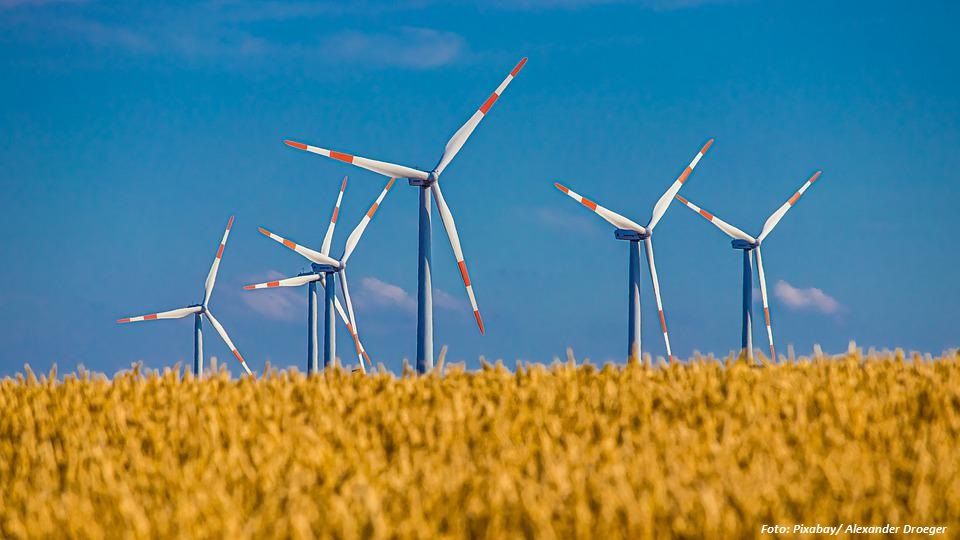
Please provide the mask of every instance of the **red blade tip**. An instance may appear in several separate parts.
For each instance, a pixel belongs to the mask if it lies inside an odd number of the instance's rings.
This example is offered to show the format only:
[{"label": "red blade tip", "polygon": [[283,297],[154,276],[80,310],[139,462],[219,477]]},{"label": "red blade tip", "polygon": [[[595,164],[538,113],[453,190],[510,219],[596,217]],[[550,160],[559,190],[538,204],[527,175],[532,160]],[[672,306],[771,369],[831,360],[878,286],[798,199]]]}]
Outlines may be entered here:
[{"label": "red blade tip", "polygon": [[678,194],[674,197],[682,203],[685,204],[689,203],[688,202],[687,200]]},{"label": "red blade tip", "polygon": [[556,188],[564,193],[568,193],[569,189],[557,182],[555,182],[554,185]]},{"label": "red blade tip", "polygon": [[118,323],[127,323],[131,320],[128,318],[122,318],[115,321]]},{"label": "red blade tip", "polygon": [[288,140],[284,140],[284,143],[289,146],[295,148],[302,150],[306,150],[309,148],[305,144],[294,141]]},{"label": "red blade tip", "polygon": [[485,333],[484,325],[480,314],[479,310],[475,310],[474,313],[481,335],[484,335]]},{"label": "red blade tip", "polygon": [[234,217],[236,216],[230,216],[229,220],[228,221],[227,228],[228,230],[231,229],[234,221]]},{"label": "red blade tip", "polygon": [[714,138],[710,138],[706,143],[703,148],[702,147],[701,153],[706,153],[712,145],[714,142]]},{"label": "red blade tip", "polygon": [[262,227],[258,227],[258,231],[263,234],[267,236],[270,236],[271,233]]},{"label": "red blade tip", "polygon": [[253,285],[246,285],[242,288],[245,290],[251,290],[255,289],[255,286]]},{"label": "red blade tip", "polygon": [[511,72],[511,76],[516,76],[524,66],[527,61],[527,57],[523,57]]}]

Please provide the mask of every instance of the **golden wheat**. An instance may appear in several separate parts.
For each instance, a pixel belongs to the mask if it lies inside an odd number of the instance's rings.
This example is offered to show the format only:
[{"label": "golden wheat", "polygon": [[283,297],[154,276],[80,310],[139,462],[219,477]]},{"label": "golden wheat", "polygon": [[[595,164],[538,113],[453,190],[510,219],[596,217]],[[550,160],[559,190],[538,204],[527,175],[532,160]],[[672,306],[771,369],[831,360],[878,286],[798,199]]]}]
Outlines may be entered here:
[{"label": "golden wheat", "polygon": [[126,372],[109,379],[85,373],[63,377],[22,375],[0,382],[0,535],[4,538],[58,537],[311,538],[517,537],[566,538],[754,537],[763,523],[941,524],[960,532],[960,356],[951,354],[932,361],[889,354],[865,358],[855,352],[844,358],[804,360],[755,369],[741,363],[700,360],[658,368],[634,362],[624,367],[525,366],[512,372],[497,364],[473,374],[450,368],[444,376],[353,375],[337,371],[309,378],[295,371],[269,371],[259,380],[232,380],[224,373],[199,380],[170,369],[161,373]]}]

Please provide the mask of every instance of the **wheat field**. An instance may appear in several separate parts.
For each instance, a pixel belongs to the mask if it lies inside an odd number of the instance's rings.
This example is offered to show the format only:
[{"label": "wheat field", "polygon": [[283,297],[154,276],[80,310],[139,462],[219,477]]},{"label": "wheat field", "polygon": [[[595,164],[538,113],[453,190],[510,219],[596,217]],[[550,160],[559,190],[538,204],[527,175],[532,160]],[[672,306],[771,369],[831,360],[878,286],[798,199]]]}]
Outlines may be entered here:
[{"label": "wheat field", "polygon": [[632,362],[625,366],[523,365],[512,369],[486,364],[478,373],[455,369],[423,377],[331,372],[309,378],[298,372],[269,370],[258,379],[231,380],[225,371],[199,380],[172,368],[161,373],[135,369],[109,378],[84,372],[65,376],[24,374],[0,381],[0,538],[314,538],[532,537],[571,538],[755,537],[766,523],[921,523],[960,528],[960,354],[951,352],[933,360],[891,352],[869,355],[853,352],[845,357],[800,359],[756,369],[733,359],[698,358],[668,367]]}]

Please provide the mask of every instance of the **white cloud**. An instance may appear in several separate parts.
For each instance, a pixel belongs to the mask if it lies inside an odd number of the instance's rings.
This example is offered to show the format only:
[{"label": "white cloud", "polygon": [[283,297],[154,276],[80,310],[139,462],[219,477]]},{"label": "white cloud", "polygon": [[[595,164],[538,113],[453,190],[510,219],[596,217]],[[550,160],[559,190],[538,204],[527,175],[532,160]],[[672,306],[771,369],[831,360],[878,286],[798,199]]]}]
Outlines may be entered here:
[{"label": "white cloud", "polygon": [[371,33],[352,31],[343,32],[327,37],[319,47],[324,56],[337,62],[362,63],[378,66],[389,66],[425,69],[446,65],[458,58],[467,48],[462,37],[454,33],[424,28],[408,28],[389,33]]},{"label": "white cloud", "polygon": [[[353,293],[355,305],[362,309],[381,308],[398,310],[407,313],[417,313],[417,299],[415,294],[409,293],[399,286],[371,277],[365,277],[361,281],[359,290]],[[438,288],[433,289],[433,300],[435,308],[452,311],[459,311],[465,309],[465,303],[461,300]]]},{"label": "white cloud", "polygon": [[540,224],[552,229],[557,229],[567,232],[578,232],[591,231],[597,229],[599,220],[593,219],[587,212],[577,211],[577,208],[571,208],[563,210],[543,207],[534,209],[532,215],[535,220]]},{"label": "white cloud", "polygon": [[357,294],[356,302],[358,306],[374,308],[392,308],[407,312],[416,312],[416,300],[402,288],[396,285],[382,281],[376,278],[366,277],[361,280],[361,287]]},{"label": "white cloud", "polygon": [[797,288],[783,280],[778,280],[775,286],[775,296],[788,307],[792,309],[811,309],[819,311],[826,314],[833,314],[839,311],[841,306],[838,301],[818,288]]},{"label": "white cloud", "polygon": [[433,296],[434,305],[438,308],[454,311],[466,310],[466,302],[457,297],[455,297],[440,289],[434,289]]},{"label": "white cloud", "polygon": [[26,8],[44,6],[52,4],[69,3],[82,3],[86,0],[0,0],[0,9]]},{"label": "white cloud", "polygon": [[[282,287],[273,289],[246,291],[242,291],[241,298],[248,307],[267,318],[280,321],[300,321],[305,319],[307,306],[306,295],[303,287]],[[263,281],[268,281],[288,277],[275,270],[271,270]]]}]

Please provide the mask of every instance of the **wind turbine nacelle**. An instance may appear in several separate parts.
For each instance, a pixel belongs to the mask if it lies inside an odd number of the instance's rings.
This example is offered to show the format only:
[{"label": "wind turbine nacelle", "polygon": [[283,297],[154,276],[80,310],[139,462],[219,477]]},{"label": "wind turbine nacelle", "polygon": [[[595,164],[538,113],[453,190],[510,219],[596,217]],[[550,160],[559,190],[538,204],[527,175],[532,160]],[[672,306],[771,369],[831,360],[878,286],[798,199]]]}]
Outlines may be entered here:
[{"label": "wind turbine nacelle", "polygon": [[620,240],[637,241],[641,241],[646,239],[650,237],[650,232],[642,233],[628,229],[615,229],[615,235],[616,239]]},{"label": "wind turbine nacelle", "polygon": [[311,267],[314,273],[335,273],[340,269],[335,266],[324,264],[311,263]]},{"label": "wind turbine nacelle", "polygon": [[735,239],[730,243],[734,249],[738,249],[747,251],[755,249],[759,245],[756,243],[752,243],[748,241],[740,239]]},{"label": "wind turbine nacelle", "polygon": [[437,181],[437,176],[435,173],[431,172],[428,179],[408,178],[408,182],[410,186],[423,187],[428,187],[432,184]]}]

